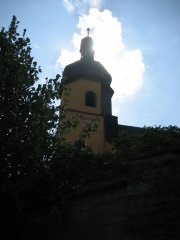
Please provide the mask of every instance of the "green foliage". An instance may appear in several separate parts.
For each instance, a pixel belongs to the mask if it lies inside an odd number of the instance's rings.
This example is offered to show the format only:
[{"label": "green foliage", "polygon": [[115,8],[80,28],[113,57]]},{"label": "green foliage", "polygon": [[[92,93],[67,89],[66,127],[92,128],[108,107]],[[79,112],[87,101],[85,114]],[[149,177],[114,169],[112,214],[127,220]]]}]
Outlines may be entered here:
[{"label": "green foliage", "polygon": [[[3,28],[0,33],[0,77],[1,81],[0,96],[0,109],[1,143],[1,177],[4,177],[22,174],[28,174],[32,167],[32,159],[35,167],[39,164],[39,159],[46,158],[51,154],[51,146],[53,143],[54,133],[52,129],[56,129],[58,122],[58,110],[54,103],[59,97],[59,91],[60,85],[58,81],[59,77],[58,75],[55,79],[46,80],[46,83],[42,85],[39,84],[36,89],[35,84],[38,79],[38,75],[41,71],[31,56],[30,38],[25,37],[25,30],[22,37],[17,32],[18,22],[14,16],[7,32]],[[29,170],[27,167],[29,164]]]},{"label": "green foliage", "polygon": [[138,134],[131,134],[126,131],[122,131],[119,135],[119,137],[114,141],[113,148],[114,152],[118,157],[126,159],[129,158],[133,159],[134,158],[142,157],[157,154],[168,151],[175,150],[180,148],[180,129],[176,126],[171,126],[171,125],[167,127],[160,127],[162,126],[156,127],[145,127],[140,130]]},{"label": "green foliage", "polygon": [[56,135],[56,131],[59,121],[59,108],[55,103],[59,98],[59,94],[61,87],[58,74],[55,79],[46,79],[45,84],[38,84],[38,76],[41,70],[31,56],[31,47],[29,38],[25,37],[26,29],[21,36],[17,31],[19,23],[14,16],[8,30],[2,29],[0,32],[0,109],[0,154],[1,158],[0,165],[0,184],[1,206],[1,216],[4,217],[4,224],[8,226],[9,230],[9,234],[19,234],[26,227],[39,219],[41,214],[35,210],[38,204],[42,206],[49,206],[48,211],[59,196],[54,197],[56,192],[52,186],[51,176],[48,172],[48,161],[52,158]]},{"label": "green foliage", "polygon": [[80,189],[81,187],[89,184],[96,183],[99,181],[107,179],[111,179],[118,176],[126,174],[126,161],[120,160],[115,155],[110,152],[105,152],[101,154],[94,154],[88,146],[86,146],[81,142],[77,141],[74,145],[66,144],[62,147],[57,149],[56,153],[57,155],[52,159],[51,164],[51,168],[52,174],[61,184],[61,190],[65,195],[74,192],[74,190]]}]

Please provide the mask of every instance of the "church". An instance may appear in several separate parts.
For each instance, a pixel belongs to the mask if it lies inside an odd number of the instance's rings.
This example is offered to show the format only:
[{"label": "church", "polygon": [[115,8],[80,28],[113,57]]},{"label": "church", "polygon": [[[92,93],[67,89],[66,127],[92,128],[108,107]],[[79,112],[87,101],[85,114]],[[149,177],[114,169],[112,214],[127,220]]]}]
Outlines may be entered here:
[{"label": "church", "polygon": [[111,144],[113,139],[117,137],[120,129],[128,127],[122,125],[118,125],[118,118],[112,115],[112,106],[111,99],[114,92],[111,86],[112,77],[100,62],[94,60],[93,39],[89,35],[90,30],[88,27],[87,32],[87,36],[81,40],[80,51],[80,60],[74,62],[66,66],[64,70],[63,77],[63,83],[64,89],[69,89],[70,91],[68,98],[68,100],[64,90],[63,91],[61,97],[61,104],[66,104],[66,119],[71,119],[77,116],[81,116],[79,125],[69,133],[66,137],[66,141],[72,143],[78,138],[80,133],[85,126],[89,123],[96,123],[97,127],[96,131],[91,133],[90,137],[87,138],[86,143],[91,147],[94,152],[101,152],[106,151],[111,149]]}]

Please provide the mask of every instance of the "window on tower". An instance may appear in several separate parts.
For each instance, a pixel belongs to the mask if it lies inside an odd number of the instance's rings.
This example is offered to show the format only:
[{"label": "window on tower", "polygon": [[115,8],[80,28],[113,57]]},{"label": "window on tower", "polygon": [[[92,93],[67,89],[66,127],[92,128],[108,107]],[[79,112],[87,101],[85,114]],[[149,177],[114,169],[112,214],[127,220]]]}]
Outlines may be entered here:
[{"label": "window on tower", "polygon": [[92,91],[87,91],[85,94],[85,105],[88,106],[95,107],[96,105],[96,94]]}]

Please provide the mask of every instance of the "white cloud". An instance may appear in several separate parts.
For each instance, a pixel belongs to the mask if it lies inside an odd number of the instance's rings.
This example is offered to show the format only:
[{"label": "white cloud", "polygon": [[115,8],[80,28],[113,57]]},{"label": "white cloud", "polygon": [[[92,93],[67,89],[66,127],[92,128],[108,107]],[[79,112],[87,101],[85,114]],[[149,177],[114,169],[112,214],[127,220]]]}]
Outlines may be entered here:
[{"label": "white cloud", "polygon": [[70,0],[63,0],[64,5],[67,11],[69,12],[73,12],[75,9],[75,7],[72,1]]},{"label": "white cloud", "polygon": [[58,63],[64,68],[68,64],[77,60],[80,58],[79,48],[81,39],[87,35],[86,30],[88,26],[92,29],[90,34],[94,40],[95,44],[95,60],[100,61],[104,66],[108,70],[112,77],[112,83],[111,85],[115,92],[113,98],[113,114],[119,114],[121,104],[126,101],[132,100],[134,97],[143,86],[143,75],[145,71],[145,66],[143,61],[143,57],[140,49],[129,50],[125,44],[123,40],[123,34],[121,22],[117,18],[113,17],[111,12],[108,10],[100,11],[94,8],[90,9],[88,14],[85,14],[79,17],[79,21],[77,25],[79,32],[74,34],[72,38],[72,42],[74,46],[75,50],[74,51],[70,51],[66,49],[62,50],[58,59]]},{"label": "white cloud", "polygon": [[102,0],[83,0],[85,1],[81,1],[87,4],[89,4],[89,7],[94,8],[99,8],[101,6],[102,2]]},{"label": "white cloud", "polygon": [[100,8],[103,2],[103,0],[63,0],[64,5],[67,11],[70,12],[76,11],[81,14],[85,12],[90,8]]}]

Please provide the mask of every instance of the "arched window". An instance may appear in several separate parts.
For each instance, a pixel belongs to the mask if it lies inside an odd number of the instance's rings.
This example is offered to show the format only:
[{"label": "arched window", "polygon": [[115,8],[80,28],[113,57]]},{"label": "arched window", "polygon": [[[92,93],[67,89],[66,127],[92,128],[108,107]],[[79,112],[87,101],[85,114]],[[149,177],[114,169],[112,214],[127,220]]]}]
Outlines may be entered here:
[{"label": "arched window", "polygon": [[85,105],[88,106],[95,107],[96,105],[96,94],[92,91],[87,91],[85,94]]}]

